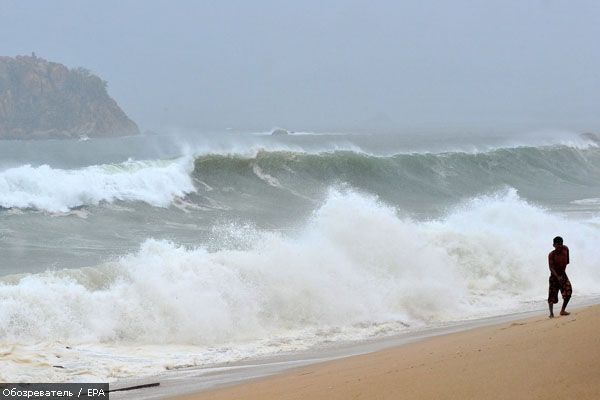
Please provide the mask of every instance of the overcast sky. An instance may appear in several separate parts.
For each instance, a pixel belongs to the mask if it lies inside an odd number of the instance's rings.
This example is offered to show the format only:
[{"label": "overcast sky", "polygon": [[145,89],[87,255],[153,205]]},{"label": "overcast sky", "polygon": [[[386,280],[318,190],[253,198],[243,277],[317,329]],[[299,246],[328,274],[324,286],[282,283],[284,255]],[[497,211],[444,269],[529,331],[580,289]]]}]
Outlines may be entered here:
[{"label": "overcast sky", "polygon": [[402,1],[196,1],[0,1],[0,55],[31,54],[74,67],[83,65],[109,82],[109,92],[142,129],[164,130],[171,128],[200,131],[214,128],[265,129],[277,126],[299,129],[329,130],[363,128],[405,129],[409,127],[528,129],[555,128],[600,131],[600,0]]}]

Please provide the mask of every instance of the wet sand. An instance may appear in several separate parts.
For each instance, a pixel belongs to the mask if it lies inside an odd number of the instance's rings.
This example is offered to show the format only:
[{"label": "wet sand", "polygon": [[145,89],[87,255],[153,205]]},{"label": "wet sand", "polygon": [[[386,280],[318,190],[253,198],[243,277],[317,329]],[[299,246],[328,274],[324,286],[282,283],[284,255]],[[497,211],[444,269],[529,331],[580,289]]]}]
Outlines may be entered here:
[{"label": "wet sand", "polygon": [[549,319],[546,315],[429,338],[421,341],[385,350],[292,369],[284,373],[254,380],[233,386],[203,392],[177,398],[190,400],[251,399],[510,399],[600,399],[600,305],[571,310],[571,315]]}]

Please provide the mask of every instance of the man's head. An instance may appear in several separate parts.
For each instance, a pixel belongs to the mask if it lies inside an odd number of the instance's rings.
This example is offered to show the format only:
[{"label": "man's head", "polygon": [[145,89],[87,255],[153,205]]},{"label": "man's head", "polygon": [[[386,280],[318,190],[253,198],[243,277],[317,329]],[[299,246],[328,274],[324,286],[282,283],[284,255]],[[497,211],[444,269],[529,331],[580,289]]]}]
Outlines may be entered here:
[{"label": "man's head", "polygon": [[558,236],[553,239],[553,245],[555,248],[563,245],[563,238],[559,236]]}]

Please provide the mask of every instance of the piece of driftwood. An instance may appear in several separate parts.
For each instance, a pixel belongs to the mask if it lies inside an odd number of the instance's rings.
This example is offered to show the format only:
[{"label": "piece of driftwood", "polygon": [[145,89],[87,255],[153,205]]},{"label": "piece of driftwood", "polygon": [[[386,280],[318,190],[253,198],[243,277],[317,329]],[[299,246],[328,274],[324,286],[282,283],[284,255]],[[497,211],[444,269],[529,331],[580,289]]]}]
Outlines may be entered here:
[{"label": "piece of driftwood", "polygon": [[160,382],[154,382],[152,383],[142,384],[131,386],[121,387],[123,388],[110,389],[108,392],[126,391],[139,389],[152,387],[156,387],[160,385]]}]

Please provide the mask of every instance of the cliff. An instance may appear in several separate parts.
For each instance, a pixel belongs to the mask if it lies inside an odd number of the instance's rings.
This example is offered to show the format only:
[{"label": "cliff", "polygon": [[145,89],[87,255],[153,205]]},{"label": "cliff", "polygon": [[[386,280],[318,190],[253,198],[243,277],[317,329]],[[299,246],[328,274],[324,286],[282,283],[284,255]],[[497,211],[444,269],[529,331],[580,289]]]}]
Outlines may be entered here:
[{"label": "cliff", "polygon": [[106,82],[85,69],[81,68],[70,69],[61,64],[47,61],[32,54],[32,56],[0,57],[0,139],[33,139],[56,138],[103,137],[129,135],[140,133],[137,125],[125,114],[114,100],[107,93]]}]

